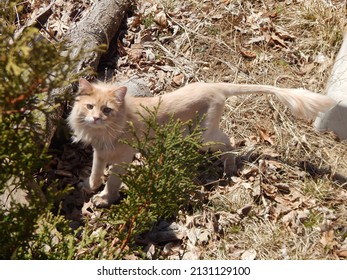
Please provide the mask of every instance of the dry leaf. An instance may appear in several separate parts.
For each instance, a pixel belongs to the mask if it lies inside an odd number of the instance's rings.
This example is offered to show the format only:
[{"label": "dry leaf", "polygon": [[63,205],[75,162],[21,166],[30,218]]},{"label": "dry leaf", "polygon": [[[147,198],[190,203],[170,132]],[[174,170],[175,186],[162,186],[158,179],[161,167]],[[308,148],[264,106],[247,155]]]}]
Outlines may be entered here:
[{"label": "dry leaf", "polygon": [[258,131],[261,138],[262,139],[265,141],[267,141],[270,145],[274,145],[274,142],[272,138],[273,137],[266,129],[262,128],[259,126],[257,126]]},{"label": "dry leaf", "polygon": [[290,188],[287,184],[281,183],[277,183],[273,185],[276,187],[277,187],[279,192],[285,194],[290,194]]},{"label": "dry leaf", "polygon": [[133,254],[129,254],[131,255],[126,255],[124,258],[124,260],[139,260],[139,257]]},{"label": "dry leaf", "polygon": [[265,160],[261,159],[259,161],[259,167],[258,167],[260,172],[263,174],[265,174],[267,170],[267,165]]},{"label": "dry leaf", "polygon": [[129,28],[131,29],[135,29],[139,26],[140,26],[142,19],[141,20],[141,16],[140,14],[136,14],[132,17],[128,18],[128,19],[127,23]]},{"label": "dry leaf", "polygon": [[270,147],[266,147],[265,149],[264,147],[263,153],[266,158],[276,158],[280,157],[280,154],[276,152]]},{"label": "dry leaf", "polygon": [[155,15],[154,20],[154,22],[158,24],[161,27],[166,28],[168,25],[168,23],[166,15],[164,11],[160,11],[159,13]]},{"label": "dry leaf", "polygon": [[304,64],[304,65],[300,67],[299,72],[298,74],[302,75],[309,74],[315,67],[315,63],[307,63],[309,64]]},{"label": "dry leaf", "polygon": [[287,214],[292,210],[289,206],[285,206],[285,205],[281,203],[277,203],[277,204],[272,205],[269,210],[269,214],[272,221],[278,221],[279,218]]},{"label": "dry leaf", "polygon": [[257,253],[255,249],[250,249],[246,250],[243,254],[242,252],[241,259],[242,260],[255,260]]},{"label": "dry leaf", "polygon": [[266,184],[262,184],[262,188],[264,192],[268,197],[274,199],[277,194],[278,191],[277,188],[271,185]]},{"label": "dry leaf", "polygon": [[263,36],[258,36],[253,38],[246,42],[247,45],[255,44],[256,43],[263,42],[265,41],[265,37],[262,35]]},{"label": "dry leaf", "polygon": [[255,59],[257,56],[255,52],[250,50],[242,49],[241,47],[240,51],[242,55],[246,58],[251,59]]},{"label": "dry leaf", "polygon": [[347,246],[343,247],[342,245],[342,248],[339,249],[334,252],[338,255],[336,256],[338,256],[342,258],[347,258]]},{"label": "dry leaf", "polygon": [[148,49],[144,51],[145,55],[146,61],[155,62],[156,57],[152,49]]},{"label": "dry leaf", "polygon": [[284,40],[283,40],[278,36],[276,34],[272,33],[271,35],[267,36],[267,41],[269,45],[276,46],[280,46],[284,48],[287,48],[287,45]]},{"label": "dry leaf", "polygon": [[141,59],[143,51],[143,47],[142,44],[136,43],[131,46],[131,47],[128,51],[129,59],[133,61],[139,61]]},{"label": "dry leaf", "polygon": [[245,206],[242,208],[238,210],[237,211],[237,212],[242,218],[248,216],[248,215],[250,212],[252,208],[252,205],[249,205]]},{"label": "dry leaf", "polygon": [[282,40],[279,36],[272,34],[272,36],[271,36],[273,41],[277,43],[279,45],[285,48],[286,48],[288,47],[284,40]]},{"label": "dry leaf", "polygon": [[188,251],[183,254],[182,260],[199,260],[200,256],[199,252],[196,250],[194,251]]},{"label": "dry leaf", "polygon": [[154,244],[150,243],[149,243],[147,247],[145,248],[146,256],[147,259],[152,260],[154,255],[155,255],[155,249],[156,249]]},{"label": "dry leaf", "polygon": [[207,230],[202,230],[198,235],[198,239],[201,244],[205,244],[209,241],[211,234],[212,233]]},{"label": "dry leaf", "polygon": [[195,246],[198,238],[197,239],[197,235],[196,228],[193,228],[187,231],[187,236],[190,242],[193,246]]},{"label": "dry leaf", "polygon": [[229,251],[229,259],[240,259],[242,254],[245,250],[237,248],[230,247],[228,251]]},{"label": "dry leaf", "polygon": [[118,38],[117,43],[117,50],[120,56],[123,57],[121,56],[126,56],[127,54],[127,52],[123,45],[123,44]]},{"label": "dry leaf", "polygon": [[283,40],[295,40],[296,38],[295,36],[290,34],[286,31],[276,26],[276,30],[275,32],[278,37]]},{"label": "dry leaf", "polygon": [[250,176],[254,176],[253,177],[259,174],[259,170],[258,167],[257,167],[253,166],[255,167],[246,168],[241,171],[241,175],[245,176],[243,177],[249,178]]},{"label": "dry leaf", "polygon": [[286,226],[291,227],[295,224],[295,221],[296,215],[295,211],[291,211],[285,215],[281,218],[281,220]]},{"label": "dry leaf", "polygon": [[260,198],[261,192],[261,187],[259,182],[256,182],[253,187],[252,190],[252,195],[256,200],[259,196]]},{"label": "dry leaf", "polygon": [[307,209],[303,209],[305,210],[301,210],[297,212],[297,219],[302,223],[306,220],[307,220],[310,214],[310,211]]},{"label": "dry leaf", "polygon": [[184,80],[184,74],[180,73],[181,74],[176,75],[173,77],[173,81],[175,85],[180,86],[183,84]]},{"label": "dry leaf", "polygon": [[233,225],[235,225],[239,223],[241,219],[239,215],[237,214],[223,211],[219,211],[218,213],[219,217],[218,222],[218,232],[222,232],[227,228]]},{"label": "dry leaf", "polygon": [[322,234],[322,238],[321,236],[320,243],[325,247],[331,247],[336,244],[335,239],[335,234],[333,229],[329,229],[331,230],[324,231]]},{"label": "dry leaf", "polygon": [[180,243],[174,242],[170,242],[166,244],[165,244],[162,252],[163,252],[164,255],[168,255],[174,253],[174,251],[178,251],[176,250],[180,248],[179,247]]}]

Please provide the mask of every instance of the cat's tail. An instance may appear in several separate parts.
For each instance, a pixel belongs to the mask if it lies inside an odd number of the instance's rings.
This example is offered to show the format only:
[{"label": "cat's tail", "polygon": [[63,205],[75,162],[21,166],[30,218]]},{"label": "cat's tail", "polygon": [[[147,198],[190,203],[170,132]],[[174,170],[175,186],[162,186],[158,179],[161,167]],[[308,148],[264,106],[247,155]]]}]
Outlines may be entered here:
[{"label": "cat's tail", "polygon": [[272,94],[276,96],[281,102],[289,108],[296,117],[309,119],[313,119],[317,116],[319,112],[325,112],[327,111],[336,105],[336,102],[332,99],[324,95],[314,93],[308,90],[302,89],[298,89],[280,88],[272,86],[262,85],[247,85],[239,84],[217,83],[218,87],[222,90],[226,98],[233,96],[239,95],[250,94]]}]

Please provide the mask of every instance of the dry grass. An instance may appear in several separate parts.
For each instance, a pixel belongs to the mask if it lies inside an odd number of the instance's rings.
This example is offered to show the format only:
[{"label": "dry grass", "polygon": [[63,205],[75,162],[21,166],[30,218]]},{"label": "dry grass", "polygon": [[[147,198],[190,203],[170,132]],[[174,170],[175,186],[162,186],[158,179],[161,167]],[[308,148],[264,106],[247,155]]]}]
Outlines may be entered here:
[{"label": "dry grass", "polygon": [[[317,0],[303,1],[202,1],[168,1],[149,1],[158,4],[158,8],[163,8],[173,26],[178,26],[180,30],[172,40],[164,44],[159,51],[166,50],[161,54],[180,71],[185,75],[185,82],[200,81],[224,81],[238,83],[270,84],[285,87],[304,87],[311,90],[324,93],[325,87],[334,58],[339,48],[346,23],[346,2]],[[347,170],[345,146],[337,142],[333,135],[316,133],[309,124],[293,119],[287,111],[274,100],[261,97],[249,96],[229,99],[221,125],[237,143],[248,137],[258,135],[257,125],[274,135],[275,148],[286,160],[304,158],[312,159],[312,151],[315,152],[315,164],[320,167],[335,164],[332,170]],[[335,156],[328,159],[331,152],[339,157],[338,161]],[[169,82],[164,90],[172,90]],[[244,54],[249,53],[256,56],[251,58]],[[261,40],[260,36],[268,39]]]},{"label": "dry grass", "polygon": [[[148,244],[148,248],[155,246],[161,258],[249,259],[345,259],[347,255],[347,156],[346,141],[340,141],[331,133],[317,133],[310,123],[294,119],[287,110],[274,99],[260,96],[247,96],[228,99],[221,126],[235,144],[240,157],[239,174],[227,185],[204,185],[196,196],[200,202],[182,211],[175,221],[180,235],[179,241],[165,244]],[[284,87],[301,87],[323,93],[334,58],[338,51],[346,25],[346,0],[323,0],[293,1],[257,0],[253,1],[233,0],[186,0],[145,0],[137,3],[117,46],[123,45],[116,59],[112,58],[110,65],[115,61],[115,80],[123,80],[135,75],[144,78],[153,94],[161,94],[194,81],[266,84]]]},{"label": "dry grass", "polygon": [[[346,248],[346,206],[341,197],[346,197],[347,155],[345,142],[338,141],[332,133],[317,133],[309,123],[294,119],[275,99],[251,96],[231,99],[227,102],[221,125],[239,149],[239,155],[246,159],[246,164],[239,168],[241,181],[232,182],[221,191],[221,187],[206,193],[210,202],[202,211],[206,217],[215,216],[224,230],[210,239],[206,250],[202,248],[199,258],[226,259],[254,258],[261,259],[330,259],[343,258],[342,249]],[[169,1],[147,1],[158,5],[158,10],[163,9],[172,28],[161,30],[170,33],[173,27],[180,29],[169,41],[159,41],[158,53],[171,65],[177,69],[177,73],[183,73],[186,83],[195,81],[269,84],[284,87],[304,87],[324,94],[325,87],[334,58],[342,41],[342,35],[346,25],[346,2],[317,0],[303,1],[193,1]],[[249,214],[240,219],[225,213],[235,214],[247,205],[253,207]],[[271,187],[277,184],[287,185],[290,193],[271,193]],[[174,83],[166,83],[164,91],[171,91]],[[261,160],[268,160],[266,168],[261,172]],[[251,177],[247,172],[250,168],[257,170]],[[278,165],[271,169],[271,160]],[[200,223],[195,226],[205,228]]]}]

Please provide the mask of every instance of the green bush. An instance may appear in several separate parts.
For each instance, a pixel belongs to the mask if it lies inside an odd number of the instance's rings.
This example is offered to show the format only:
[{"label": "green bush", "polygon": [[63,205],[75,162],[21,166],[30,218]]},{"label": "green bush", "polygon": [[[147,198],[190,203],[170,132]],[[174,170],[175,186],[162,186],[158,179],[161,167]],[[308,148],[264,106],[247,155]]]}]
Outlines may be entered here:
[{"label": "green bush", "polygon": [[[175,216],[182,207],[189,204],[190,198],[196,188],[194,181],[198,178],[200,168],[210,166],[210,159],[200,151],[203,147],[202,136],[202,129],[197,125],[193,126],[193,121],[185,122],[171,118],[167,124],[158,124],[156,119],[158,107],[154,111],[146,109],[146,116],[141,116],[146,129],[144,133],[136,131],[130,122],[133,138],[129,141],[122,141],[140,152],[137,163],[127,166],[128,172],[120,177],[127,187],[126,196],[119,205],[115,205],[110,211],[109,216],[116,224],[120,224],[119,229],[119,237],[123,242],[120,249],[121,253],[126,245],[134,240],[135,235],[147,230],[160,218],[165,219]],[[199,123],[198,119],[195,123]]]},{"label": "green bush", "polygon": [[[44,39],[36,28],[29,27],[18,33],[14,5],[20,19],[22,6],[18,1],[1,1],[0,6],[0,75],[2,79],[0,86],[0,196],[7,191],[23,190],[30,198],[30,203],[24,204],[13,202],[10,207],[0,204],[0,259],[108,259],[121,258],[134,251],[134,239],[136,235],[149,229],[160,218],[174,217],[178,210],[189,203],[190,196],[195,187],[193,182],[199,173],[199,167],[208,163],[207,157],[198,151],[203,147],[201,139],[202,130],[197,126],[192,127],[192,122],[183,123],[173,119],[163,126],[156,122],[156,110],[152,111],[147,110],[147,116],[142,116],[146,127],[145,134],[138,135],[133,127],[133,140],[126,142],[141,153],[138,164],[126,166],[129,172],[121,177],[127,188],[125,197],[119,204],[107,209],[100,210],[102,218],[92,223],[86,223],[74,233],[69,226],[69,222],[62,215],[52,213],[53,204],[65,193],[57,191],[53,182],[43,194],[42,189],[44,181],[36,174],[46,166],[49,159],[47,152],[49,148],[45,142],[46,116],[54,113],[55,105],[62,101],[50,98],[53,91],[70,83],[73,78],[68,75],[81,57],[71,60],[68,55],[62,56],[63,44],[54,45]],[[187,130],[189,134],[184,138],[182,132]],[[68,96],[61,96],[65,101]]]},{"label": "green bush", "polygon": [[[180,209],[190,204],[190,199],[197,187],[194,182],[200,174],[199,169],[211,166],[209,157],[199,151],[203,148],[202,137],[202,130],[198,125],[193,127],[191,122],[184,123],[173,118],[167,124],[158,124],[156,118],[157,110],[147,110],[146,116],[141,116],[146,129],[144,133],[136,131],[130,122],[132,140],[122,142],[131,146],[140,153],[135,162],[123,167],[129,171],[121,176],[122,181],[126,185],[124,197],[118,205],[112,205],[110,209],[101,210],[101,217],[97,222],[97,226],[84,226],[82,237],[76,248],[76,258],[83,259],[121,259],[128,254],[140,254],[141,249],[136,248],[135,240],[136,236],[149,230],[160,219],[174,219]],[[185,136],[182,132],[190,132]]]},{"label": "green bush", "polygon": [[0,204],[0,259],[17,258],[22,258],[22,255],[16,255],[20,251],[25,251],[34,238],[35,226],[38,219],[51,208],[53,200],[43,197],[41,190],[42,182],[33,178],[38,171],[44,167],[48,159],[45,142],[46,116],[54,113],[55,106],[61,102],[49,97],[53,90],[66,85],[71,82],[71,77],[67,77],[77,60],[73,61],[68,56],[62,56],[63,44],[54,45],[43,38],[38,29],[31,27],[24,28],[21,32],[17,28],[18,18],[21,18],[24,2],[20,5],[19,1],[1,1],[0,6],[0,75],[1,79],[0,88],[0,129],[1,133],[0,142],[0,196],[7,191],[13,191],[20,189],[27,193],[31,201],[30,205],[24,205],[16,203],[12,203],[10,210]]}]

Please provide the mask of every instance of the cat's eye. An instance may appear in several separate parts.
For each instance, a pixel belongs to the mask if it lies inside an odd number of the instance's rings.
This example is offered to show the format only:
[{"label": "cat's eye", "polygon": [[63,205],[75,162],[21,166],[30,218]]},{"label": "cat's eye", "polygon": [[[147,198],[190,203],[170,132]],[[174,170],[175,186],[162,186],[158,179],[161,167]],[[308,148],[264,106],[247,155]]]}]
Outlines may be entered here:
[{"label": "cat's eye", "polygon": [[92,110],[94,107],[92,104],[86,104],[87,109]]},{"label": "cat's eye", "polygon": [[108,107],[104,107],[106,108],[102,108],[104,109],[102,110],[105,115],[106,115],[110,113],[111,113],[112,109]]}]

